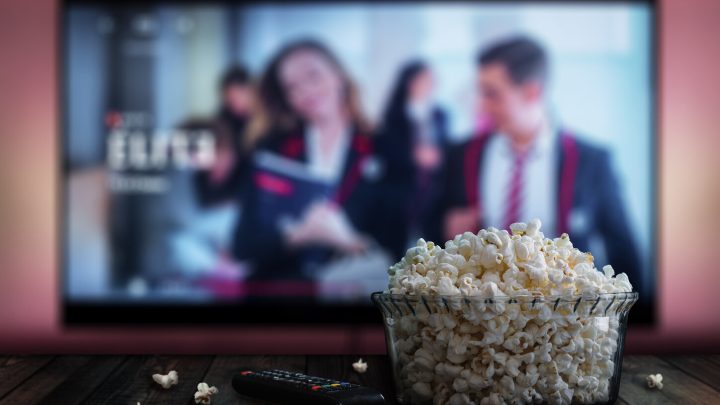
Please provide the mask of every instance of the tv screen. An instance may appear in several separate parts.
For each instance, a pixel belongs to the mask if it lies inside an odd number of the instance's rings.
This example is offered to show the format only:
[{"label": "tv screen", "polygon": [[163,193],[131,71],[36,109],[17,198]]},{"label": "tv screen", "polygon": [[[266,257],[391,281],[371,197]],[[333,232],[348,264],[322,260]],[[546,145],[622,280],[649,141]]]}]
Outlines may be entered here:
[{"label": "tv screen", "polygon": [[61,82],[62,182],[62,293],[66,323],[203,322],[375,322],[379,319],[369,300],[370,292],[387,289],[387,271],[419,237],[441,243],[459,233],[539,218],[547,238],[569,233],[577,248],[592,253],[599,268],[606,263],[627,274],[641,298],[631,321],[652,323],[655,288],[656,179],[654,5],[648,1],[608,2],[312,2],[253,3],[173,1],[134,3],[66,0],[62,12]]}]

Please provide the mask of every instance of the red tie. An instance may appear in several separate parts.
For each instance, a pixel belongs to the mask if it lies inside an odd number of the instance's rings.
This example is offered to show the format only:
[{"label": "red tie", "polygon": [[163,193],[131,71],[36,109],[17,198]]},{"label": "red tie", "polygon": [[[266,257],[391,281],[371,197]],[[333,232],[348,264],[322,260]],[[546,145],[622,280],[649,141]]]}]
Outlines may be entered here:
[{"label": "red tie", "polygon": [[525,153],[516,153],[515,152],[511,177],[508,189],[508,194],[506,202],[506,210],[504,220],[504,228],[509,230],[510,224],[520,221],[520,211],[523,198],[524,185],[523,172],[527,154]]}]

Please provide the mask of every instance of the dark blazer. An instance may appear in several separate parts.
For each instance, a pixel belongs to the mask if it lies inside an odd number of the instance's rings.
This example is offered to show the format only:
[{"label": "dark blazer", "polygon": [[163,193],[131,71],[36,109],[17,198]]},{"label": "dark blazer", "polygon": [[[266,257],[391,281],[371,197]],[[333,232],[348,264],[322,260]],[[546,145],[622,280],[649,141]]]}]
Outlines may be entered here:
[{"label": "dark blazer", "polygon": [[[556,148],[559,152],[556,172],[558,188],[557,201],[557,235],[567,233],[571,236],[574,246],[584,251],[589,251],[591,238],[597,237],[603,242],[608,262],[617,273],[625,272],[636,290],[643,290],[641,273],[642,269],[637,246],[628,222],[628,217],[617,178],[611,166],[609,151],[577,138],[567,131],[561,130],[557,138]],[[494,135],[482,134],[462,144],[455,146],[448,152],[442,201],[436,206],[433,236],[443,241],[442,228],[445,216],[451,208],[479,206],[480,168],[485,155],[487,141]],[[474,231],[486,226],[481,220]]]},{"label": "dark blazer", "polygon": [[[406,184],[417,176],[418,171],[412,153],[414,141],[414,127],[404,111],[387,117],[377,137],[377,154],[383,161],[385,172],[385,179],[391,183]],[[444,111],[438,107],[434,107],[431,114],[431,124],[438,139],[439,146],[443,147],[448,141],[447,117]]]},{"label": "dark blazer", "polygon": [[193,179],[198,203],[202,206],[210,206],[239,198],[239,194],[242,190],[243,179],[249,164],[249,158],[248,153],[242,144],[243,135],[248,119],[238,118],[223,108],[216,118],[216,124],[224,129],[228,133],[216,134],[219,142],[222,135],[230,138],[224,140],[229,144],[225,147],[231,148],[235,161],[227,176],[221,182],[213,182],[210,178],[209,170],[199,170],[194,173]]},{"label": "dark blazer", "polygon": [[[411,226],[415,226],[423,235],[427,232],[430,209],[435,206],[439,197],[440,185],[442,181],[442,165],[434,172],[424,172],[416,165],[413,154],[415,139],[415,128],[404,110],[387,116],[377,137],[377,154],[382,164],[384,175],[383,187],[385,189],[388,231],[393,233],[391,251],[395,257],[401,257],[405,252]],[[442,151],[446,148],[448,136],[447,116],[441,108],[435,107],[431,114],[431,124],[437,137],[438,146]]]},{"label": "dark blazer", "polygon": [[[263,192],[274,192],[268,188],[266,174],[261,173],[261,169],[251,167],[247,172],[243,194],[241,219],[234,236],[233,251],[238,259],[249,261],[255,269],[252,279],[312,279],[312,275],[307,272],[315,264],[325,262],[334,252],[328,248],[316,248],[292,249],[285,244],[283,236],[276,222],[267,219],[276,217],[262,204],[260,196]],[[371,236],[383,246],[386,242],[382,230],[382,217],[379,213],[382,209],[381,192],[376,188],[380,181],[379,173],[374,167],[374,149],[372,137],[356,133],[352,138],[341,179],[331,193],[331,200],[342,208],[352,224],[359,232]],[[258,146],[255,152],[266,151],[303,163],[307,162],[305,140],[302,130],[287,134],[274,134],[267,136]],[[290,192],[286,197],[294,198]]]}]

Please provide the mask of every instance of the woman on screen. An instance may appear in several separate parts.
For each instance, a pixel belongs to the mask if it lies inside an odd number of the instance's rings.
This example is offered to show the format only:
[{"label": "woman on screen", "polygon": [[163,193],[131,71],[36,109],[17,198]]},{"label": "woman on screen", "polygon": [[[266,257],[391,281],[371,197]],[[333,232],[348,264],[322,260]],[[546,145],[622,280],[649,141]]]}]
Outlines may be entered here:
[{"label": "woman on screen", "polygon": [[[421,236],[428,236],[425,221],[428,215],[428,211],[434,204],[440,190],[439,183],[443,160],[443,151],[447,138],[447,120],[445,112],[433,102],[434,80],[430,67],[424,61],[413,61],[408,63],[400,70],[383,116],[383,121],[377,143],[378,153],[386,169],[386,181],[393,186],[388,188],[394,197],[387,200],[394,202],[395,220],[398,224],[392,228],[404,234],[396,238],[404,244]],[[407,246],[401,246],[397,251]]]},{"label": "woman on screen", "polygon": [[242,182],[248,157],[242,141],[251,112],[254,96],[253,79],[248,70],[239,64],[229,68],[223,75],[219,83],[220,108],[217,114],[210,122],[206,122],[216,137],[216,145],[215,156],[211,166],[197,171],[194,176],[196,192],[199,202],[204,206],[211,206],[235,198],[242,186]]},{"label": "woman on screen", "polygon": [[248,182],[250,188],[235,239],[235,252],[238,258],[250,262],[254,270],[253,279],[317,279],[317,269],[334,257],[362,252],[377,242],[380,203],[377,188],[381,174],[373,154],[373,142],[369,134],[370,130],[361,112],[356,88],[337,58],[321,43],[309,39],[286,44],[271,60],[259,84],[259,109],[251,122],[248,137],[255,157]]}]

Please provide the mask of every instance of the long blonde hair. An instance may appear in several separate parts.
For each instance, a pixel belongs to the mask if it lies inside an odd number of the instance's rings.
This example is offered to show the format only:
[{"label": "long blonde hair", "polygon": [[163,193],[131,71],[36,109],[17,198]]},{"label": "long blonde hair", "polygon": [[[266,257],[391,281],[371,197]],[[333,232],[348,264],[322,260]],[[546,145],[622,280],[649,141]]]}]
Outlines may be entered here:
[{"label": "long blonde hair", "polygon": [[323,43],[310,39],[305,39],[292,42],[284,46],[271,60],[264,72],[257,86],[257,103],[245,137],[245,146],[252,149],[259,140],[271,133],[284,133],[298,129],[303,123],[301,119],[289,104],[283,88],[279,80],[279,67],[290,54],[300,50],[309,50],[318,54],[329,62],[340,75],[343,82],[345,107],[351,122],[360,133],[369,135],[371,128],[362,111],[357,87],[336,56]]}]

